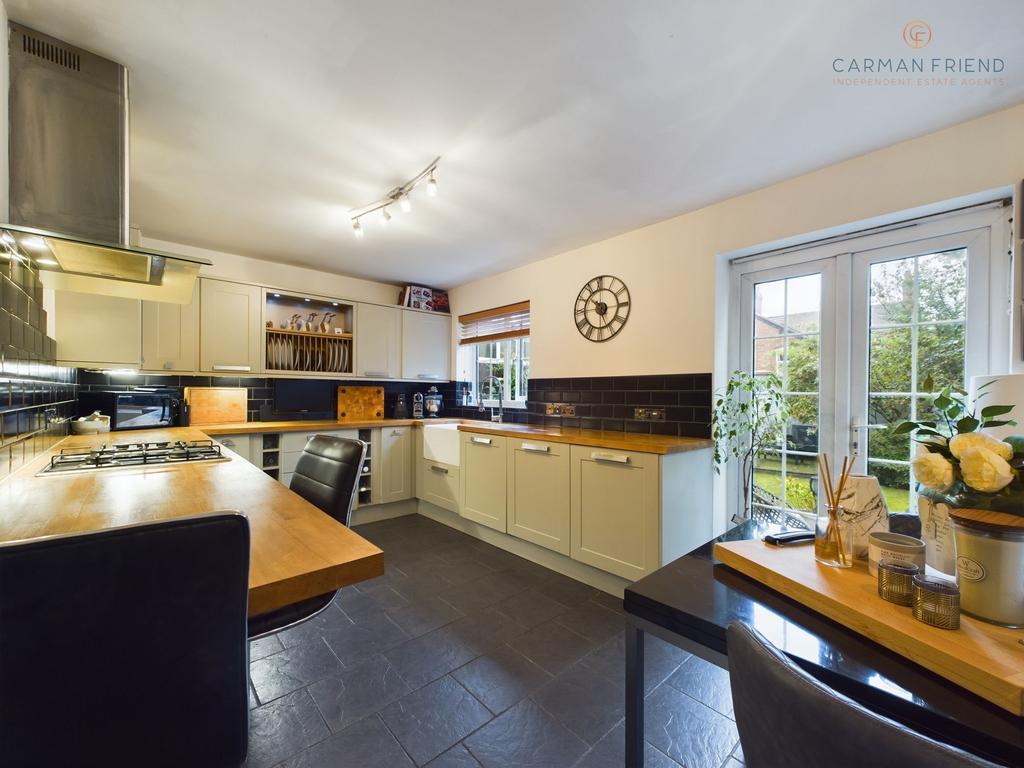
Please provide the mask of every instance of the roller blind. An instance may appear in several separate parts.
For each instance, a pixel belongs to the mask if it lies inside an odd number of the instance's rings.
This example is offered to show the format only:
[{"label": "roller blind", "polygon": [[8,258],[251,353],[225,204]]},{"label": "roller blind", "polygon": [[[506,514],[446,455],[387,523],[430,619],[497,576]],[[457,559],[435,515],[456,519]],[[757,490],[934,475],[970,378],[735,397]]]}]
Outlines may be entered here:
[{"label": "roller blind", "polygon": [[517,303],[466,314],[459,316],[460,345],[473,344],[504,339],[530,336],[530,301]]}]

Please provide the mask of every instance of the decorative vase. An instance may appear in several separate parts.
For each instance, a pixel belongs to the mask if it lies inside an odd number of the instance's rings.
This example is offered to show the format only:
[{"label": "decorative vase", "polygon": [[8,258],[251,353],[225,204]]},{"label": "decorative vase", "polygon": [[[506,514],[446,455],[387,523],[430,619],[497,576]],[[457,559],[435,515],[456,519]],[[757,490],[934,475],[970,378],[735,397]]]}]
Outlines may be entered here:
[{"label": "decorative vase", "polygon": [[955,543],[957,581],[960,588],[960,606],[964,613],[987,622],[1014,628],[1024,627],[1024,517],[998,511],[949,507]]},{"label": "decorative vase", "polygon": [[868,559],[868,537],[871,532],[889,531],[889,511],[877,477],[870,475],[856,475],[849,475],[839,502],[846,511],[846,519],[851,528],[854,557],[861,560]]}]

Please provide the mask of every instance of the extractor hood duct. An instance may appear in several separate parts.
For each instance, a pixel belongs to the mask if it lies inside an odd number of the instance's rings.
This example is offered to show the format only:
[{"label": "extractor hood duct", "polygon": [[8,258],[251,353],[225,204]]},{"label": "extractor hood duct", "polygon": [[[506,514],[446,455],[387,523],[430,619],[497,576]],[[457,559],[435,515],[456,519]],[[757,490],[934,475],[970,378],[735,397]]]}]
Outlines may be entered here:
[{"label": "extractor hood duct", "polygon": [[43,284],[47,288],[177,303],[189,303],[200,266],[211,262],[128,245],[128,73],[124,66],[12,22],[9,35],[10,47],[10,225],[0,225],[0,258],[32,260],[38,267]]}]

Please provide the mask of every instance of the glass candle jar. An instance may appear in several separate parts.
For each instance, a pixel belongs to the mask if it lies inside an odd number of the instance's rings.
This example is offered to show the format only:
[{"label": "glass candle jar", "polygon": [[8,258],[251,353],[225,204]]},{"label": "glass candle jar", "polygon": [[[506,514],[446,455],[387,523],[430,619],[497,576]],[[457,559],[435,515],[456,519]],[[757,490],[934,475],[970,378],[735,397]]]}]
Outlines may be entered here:
[{"label": "glass candle jar", "polygon": [[815,539],[815,559],[822,564],[835,567],[851,567],[853,563],[853,529],[847,510],[841,506],[826,506],[816,516]]}]

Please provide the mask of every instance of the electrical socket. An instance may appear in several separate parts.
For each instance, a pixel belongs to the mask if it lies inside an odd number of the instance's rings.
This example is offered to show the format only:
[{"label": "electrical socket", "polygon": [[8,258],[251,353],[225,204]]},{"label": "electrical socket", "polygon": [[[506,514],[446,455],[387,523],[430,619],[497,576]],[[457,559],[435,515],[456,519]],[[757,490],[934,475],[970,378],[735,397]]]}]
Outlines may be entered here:
[{"label": "electrical socket", "polygon": [[665,421],[665,408],[634,408],[634,420],[651,421]]},{"label": "electrical socket", "polygon": [[545,414],[551,416],[575,416],[576,408],[574,404],[558,403],[547,403],[545,409]]}]

